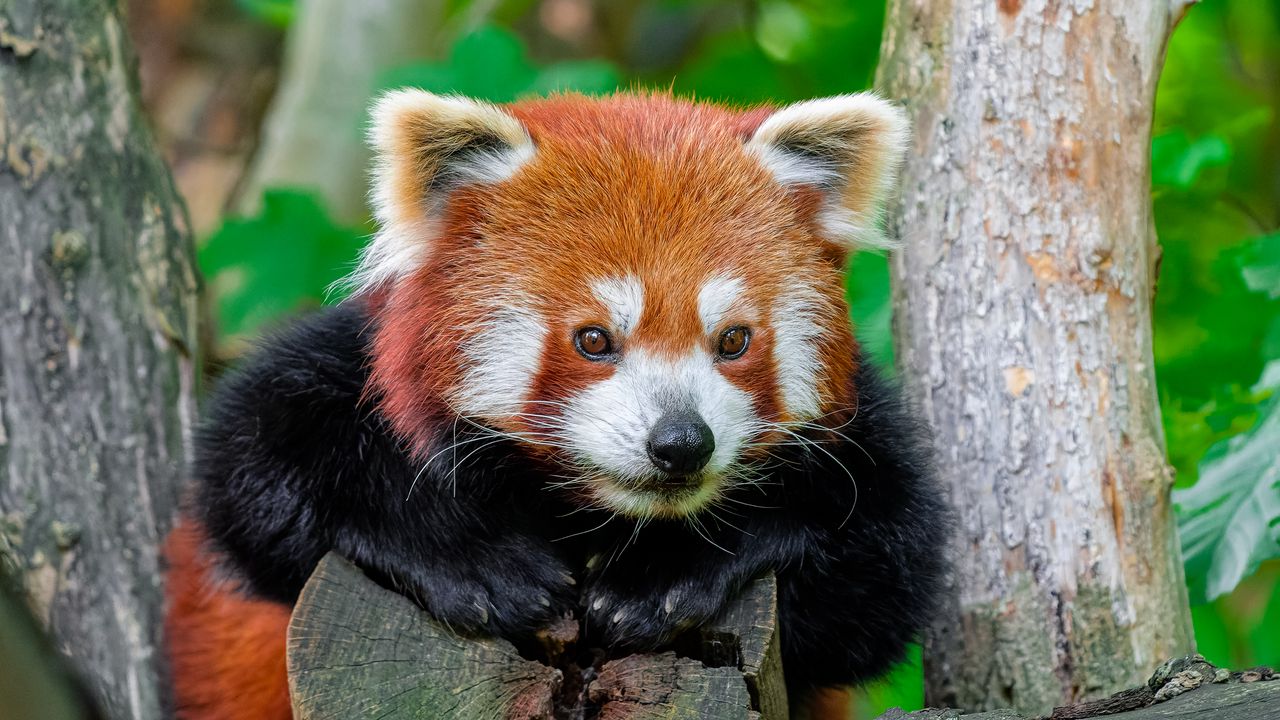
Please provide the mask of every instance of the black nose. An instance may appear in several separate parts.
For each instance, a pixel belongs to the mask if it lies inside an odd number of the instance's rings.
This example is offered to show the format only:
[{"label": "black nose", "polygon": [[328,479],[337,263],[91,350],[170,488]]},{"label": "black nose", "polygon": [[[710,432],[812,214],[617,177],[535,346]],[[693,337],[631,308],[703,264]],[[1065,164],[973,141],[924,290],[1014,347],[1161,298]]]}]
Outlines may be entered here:
[{"label": "black nose", "polygon": [[706,465],[715,448],[714,436],[711,430],[697,413],[685,411],[669,413],[661,417],[650,432],[647,444],[648,455],[655,466],[664,472],[674,475],[683,475],[696,472]]}]

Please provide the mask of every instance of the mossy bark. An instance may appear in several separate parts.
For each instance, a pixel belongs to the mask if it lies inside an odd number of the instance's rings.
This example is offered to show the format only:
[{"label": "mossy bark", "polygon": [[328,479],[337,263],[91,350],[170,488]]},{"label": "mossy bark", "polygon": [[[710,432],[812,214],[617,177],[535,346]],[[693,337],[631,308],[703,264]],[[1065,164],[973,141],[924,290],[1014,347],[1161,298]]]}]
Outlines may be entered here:
[{"label": "mossy bark", "polygon": [[953,548],[957,561],[948,602],[926,642],[927,697],[932,704],[975,708],[1014,707],[1030,714],[1131,686],[1160,659],[1190,651],[1193,637],[1169,496],[1172,474],[1166,463],[1152,362],[1151,301],[1159,255],[1151,217],[1149,153],[1154,94],[1168,35],[1187,2],[1003,0],[890,1],[878,80],[888,96],[905,99],[917,126],[905,169],[902,200],[890,213],[889,230],[904,243],[892,262],[899,364],[909,392],[933,427],[934,458],[951,492],[959,520]]},{"label": "mossy bark", "polygon": [[109,0],[0,0],[0,556],[61,652],[69,655],[110,717],[164,718],[164,664],[160,644],[162,571],[158,548],[177,502],[180,473],[188,454],[194,408],[196,279],[183,208],[137,103],[135,64],[117,3]]}]

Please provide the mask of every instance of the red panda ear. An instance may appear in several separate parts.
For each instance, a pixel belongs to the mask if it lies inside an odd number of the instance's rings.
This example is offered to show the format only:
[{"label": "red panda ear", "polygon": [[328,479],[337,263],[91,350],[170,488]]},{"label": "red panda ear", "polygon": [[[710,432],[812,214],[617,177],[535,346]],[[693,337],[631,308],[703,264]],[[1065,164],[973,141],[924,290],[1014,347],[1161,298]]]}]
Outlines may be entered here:
[{"label": "red panda ear", "polygon": [[431,250],[435,223],[448,192],[462,185],[500,182],[511,177],[534,154],[534,145],[526,129],[512,116],[493,104],[457,96],[441,96],[414,89],[392,91],[382,96],[373,107],[369,139],[375,154],[371,199],[380,229],[363,254],[359,267],[351,280],[356,290],[370,290],[402,276],[419,267]]},{"label": "red panda ear", "polygon": [[825,194],[826,201],[818,219],[828,239],[848,249],[858,246],[887,247],[879,228],[880,205],[893,185],[909,136],[909,123],[904,113],[895,106],[873,94],[861,93],[799,102],[780,109],[763,120],[746,143],[746,148],[758,157],[780,183],[789,186],[816,188]]}]

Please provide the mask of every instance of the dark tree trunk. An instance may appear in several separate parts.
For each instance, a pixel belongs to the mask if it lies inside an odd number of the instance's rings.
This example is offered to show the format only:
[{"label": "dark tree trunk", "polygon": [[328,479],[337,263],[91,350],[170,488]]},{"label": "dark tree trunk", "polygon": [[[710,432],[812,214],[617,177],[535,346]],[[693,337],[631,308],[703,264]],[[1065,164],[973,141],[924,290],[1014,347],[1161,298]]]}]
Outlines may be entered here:
[{"label": "dark tree trunk", "polygon": [[194,414],[194,352],[197,280],[184,211],[138,106],[135,60],[116,3],[108,0],[0,0],[0,524],[0,555],[59,649],[70,657],[110,716],[146,720],[164,717],[164,661],[159,644],[162,571],[158,548],[175,507]]}]

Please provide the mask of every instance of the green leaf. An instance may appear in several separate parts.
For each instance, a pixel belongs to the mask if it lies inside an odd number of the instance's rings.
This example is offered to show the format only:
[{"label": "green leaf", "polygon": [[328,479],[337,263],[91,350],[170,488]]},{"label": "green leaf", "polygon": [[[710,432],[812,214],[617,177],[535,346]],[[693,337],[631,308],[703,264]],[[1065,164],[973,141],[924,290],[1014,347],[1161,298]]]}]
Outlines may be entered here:
[{"label": "green leaf", "polygon": [[[1263,406],[1261,419],[1253,429],[1214,446],[1201,463],[1198,482],[1190,488],[1174,491],[1174,501],[1179,517],[1179,529],[1189,588],[1193,602],[1206,602],[1230,591],[1244,578],[1255,571],[1261,562],[1280,555],[1280,395],[1276,394]],[[1280,385],[1280,361],[1269,366],[1263,380],[1274,390]]]},{"label": "green leaf", "polygon": [[522,42],[513,32],[491,26],[483,26],[460,39],[454,46],[449,61],[457,83],[454,91],[468,96],[484,98],[494,102],[509,102],[528,89],[536,79],[536,70],[526,57]]},{"label": "green leaf", "polygon": [[1156,136],[1152,142],[1152,162],[1153,184],[1183,190],[1191,189],[1208,168],[1228,166],[1232,157],[1231,147],[1227,140],[1217,135],[1207,135],[1192,141],[1181,131]]},{"label": "green leaf", "polygon": [[910,713],[924,707],[924,692],[922,650],[919,644],[909,645],[906,659],[881,678],[861,686],[855,691],[853,704],[855,711],[853,717],[868,718],[878,717],[892,708],[899,708]]},{"label": "green leaf", "polygon": [[781,2],[767,2],[761,4],[755,31],[756,40],[761,49],[772,58],[781,62],[793,61],[810,50],[814,41],[814,34],[808,16],[794,5]]},{"label": "green leaf", "polygon": [[1240,258],[1241,271],[1246,285],[1251,291],[1265,293],[1273,300],[1280,298],[1280,232],[1259,238]]},{"label": "green leaf", "polygon": [[237,4],[243,11],[260,21],[278,27],[288,27],[294,18],[296,9],[294,0],[237,0]]},{"label": "green leaf", "polygon": [[416,63],[388,69],[379,76],[375,94],[383,90],[407,87],[419,88],[433,93],[444,94],[457,92],[458,82],[450,66],[446,64],[428,63]]},{"label": "green leaf", "polygon": [[788,98],[794,95],[785,85],[778,66],[769,59],[755,42],[742,33],[729,33],[712,39],[689,67],[675,78],[674,87],[679,93],[694,93],[701,98],[742,103],[759,103]]},{"label": "green leaf", "polygon": [[328,289],[351,269],[363,243],[364,230],[338,226],[332,222],[315,196],[299,191],[272,189],[265,192],[260,214],[249,218],[229,218],[204,242],[198,253],[199,264],[214,291],[221,335],[234,337],[251,333],[270,320],[306,305],[317,305],[325,301]]}]

